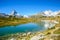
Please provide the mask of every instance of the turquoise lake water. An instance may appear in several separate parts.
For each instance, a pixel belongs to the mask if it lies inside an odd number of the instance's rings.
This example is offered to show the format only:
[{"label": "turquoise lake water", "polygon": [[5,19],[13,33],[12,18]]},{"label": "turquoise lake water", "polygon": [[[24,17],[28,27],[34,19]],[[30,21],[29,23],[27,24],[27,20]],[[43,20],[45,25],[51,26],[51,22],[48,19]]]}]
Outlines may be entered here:
[{"label": "turquoise lake water", "polygon": [[34,23],[26,23],[28,24],[24,24],[15,26],[7,26],[0,28],[0,36],[8,34],[16,33],[20,33],[29,32],[35,32],[45,30],[45,27],[43,27]]}]

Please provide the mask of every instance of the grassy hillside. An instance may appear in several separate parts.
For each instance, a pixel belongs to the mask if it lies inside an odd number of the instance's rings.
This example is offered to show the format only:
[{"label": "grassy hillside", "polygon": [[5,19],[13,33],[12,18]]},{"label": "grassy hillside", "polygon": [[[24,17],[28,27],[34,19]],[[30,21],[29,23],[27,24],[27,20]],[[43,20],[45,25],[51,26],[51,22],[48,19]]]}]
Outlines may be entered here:
[{"label": "grassy hillside", "polygon": [[8,25],[6,26],[10,25],[14,25],[21,24],[28,23],[28,19],[26,18],[0,18],[0,28],[1,26],[5,26]]}]

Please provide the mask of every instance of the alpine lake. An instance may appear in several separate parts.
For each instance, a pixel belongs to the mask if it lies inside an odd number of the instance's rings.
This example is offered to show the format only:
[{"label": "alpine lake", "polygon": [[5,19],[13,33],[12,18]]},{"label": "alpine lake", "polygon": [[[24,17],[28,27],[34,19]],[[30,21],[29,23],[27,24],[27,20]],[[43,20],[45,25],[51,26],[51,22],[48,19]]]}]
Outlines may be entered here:
[{"label": "alpine lake", "polygon": [[36,23],[31,23],[33,22],[24,24],[13,26],[5,26],[0,28],[0,36],[8,35],[12,34],[21,33],[26,33],[31,32],[32,33],[41,32],[47,30],[47,29],[52,27],[56,24],[55,23],[47,21],[43,21]]}]

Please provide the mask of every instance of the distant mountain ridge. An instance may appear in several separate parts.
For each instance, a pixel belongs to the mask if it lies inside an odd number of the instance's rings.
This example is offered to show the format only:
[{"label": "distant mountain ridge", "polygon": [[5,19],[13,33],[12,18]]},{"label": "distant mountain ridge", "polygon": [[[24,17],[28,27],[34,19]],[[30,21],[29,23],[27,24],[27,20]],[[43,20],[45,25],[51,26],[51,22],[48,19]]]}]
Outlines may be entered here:
[{"label": "distant mountain ridge", "polygon": [[28,18],[32,16],[34,17],[38,17],[36,18],[43,16],[55,16],[53,17],[57,16],[60,16],[60,9],[59,11],[55,11],[47,10],[36,14],[28,16],[27,15],[23,15],[23,16],[16,12],[16,10],[13,10],[10,14],[0,13],[0,17],[5,17],[14,16],[18,18],[23,17]]},{"label": "distant mountain ridge", "polygon": [[9,16],[13,16],[18,18],[23,16],[21,15],[20,14],[15,11],[17,10],[13,10],[10,14],[2,13],[0,13],[0,17],[7,17],[8,19]]},{"label": "distant mountain ridge", "polygon": [[54,11],[54,12],[50,10],[48,10],[41,13],[43,16],[56,16],[60,15],[60,10],[58,11]]}]

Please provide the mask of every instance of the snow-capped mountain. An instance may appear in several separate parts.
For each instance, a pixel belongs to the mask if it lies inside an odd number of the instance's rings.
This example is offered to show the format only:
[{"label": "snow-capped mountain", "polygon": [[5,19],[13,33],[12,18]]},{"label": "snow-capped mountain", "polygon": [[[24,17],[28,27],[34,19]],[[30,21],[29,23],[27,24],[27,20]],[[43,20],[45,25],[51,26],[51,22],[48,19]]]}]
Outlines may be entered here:
[{"label": "snow-capped mountain", "polygon": [[9,15],[15,16],[17,13],[14,9]]},{"label": "snow-capped mountain", "polygon": [[14,16],[17,18],[22,18],[23,16],[18,13]]},{"label": "snow-capped mountain", "polygon": [[16,10],[14,10],[8,15],[12,16],[16,16],[14,17],[19,18],[23,16],[19,14],[21,13],[17,13]]},{"label": "snow-capped mountain", "polygon": [[23,17],[26,18],[32,17],[37,18],[39,18],[43,16],[48,16],[46,17],[51,16],[57,17],[55,16],[60,16],[60,10],[58,11],[53,11],[49,10],[41,12],[37,14],[31,15],[32,16],[25,15],[21,16],[23,15],[20,15],[20,13],[17,13],[14,9],[10,14],[0,13],[0,17],[10,17],[11,16],[19,18]]},{"label": "snow-capped mountain", "polygon": [[45,11],[41,14],[44,16],[56,16],[60,15],[60,11],[54,11],[54,12],[50,10],[46,10],[48,11]]},{"label": "snow-capped mountain", "polygon": [[58,11],[57,14],[57,16],[60,16],[60,11]]},{"label": "snow-capped mountain", "polygon": [[30,17],[26,15],[22,16],[25,18],[29,18]]},{"label": "snow-capped mountain", "polygon": [[5,13],[0,13],[0,17],[9,17],[9,15]]}]

